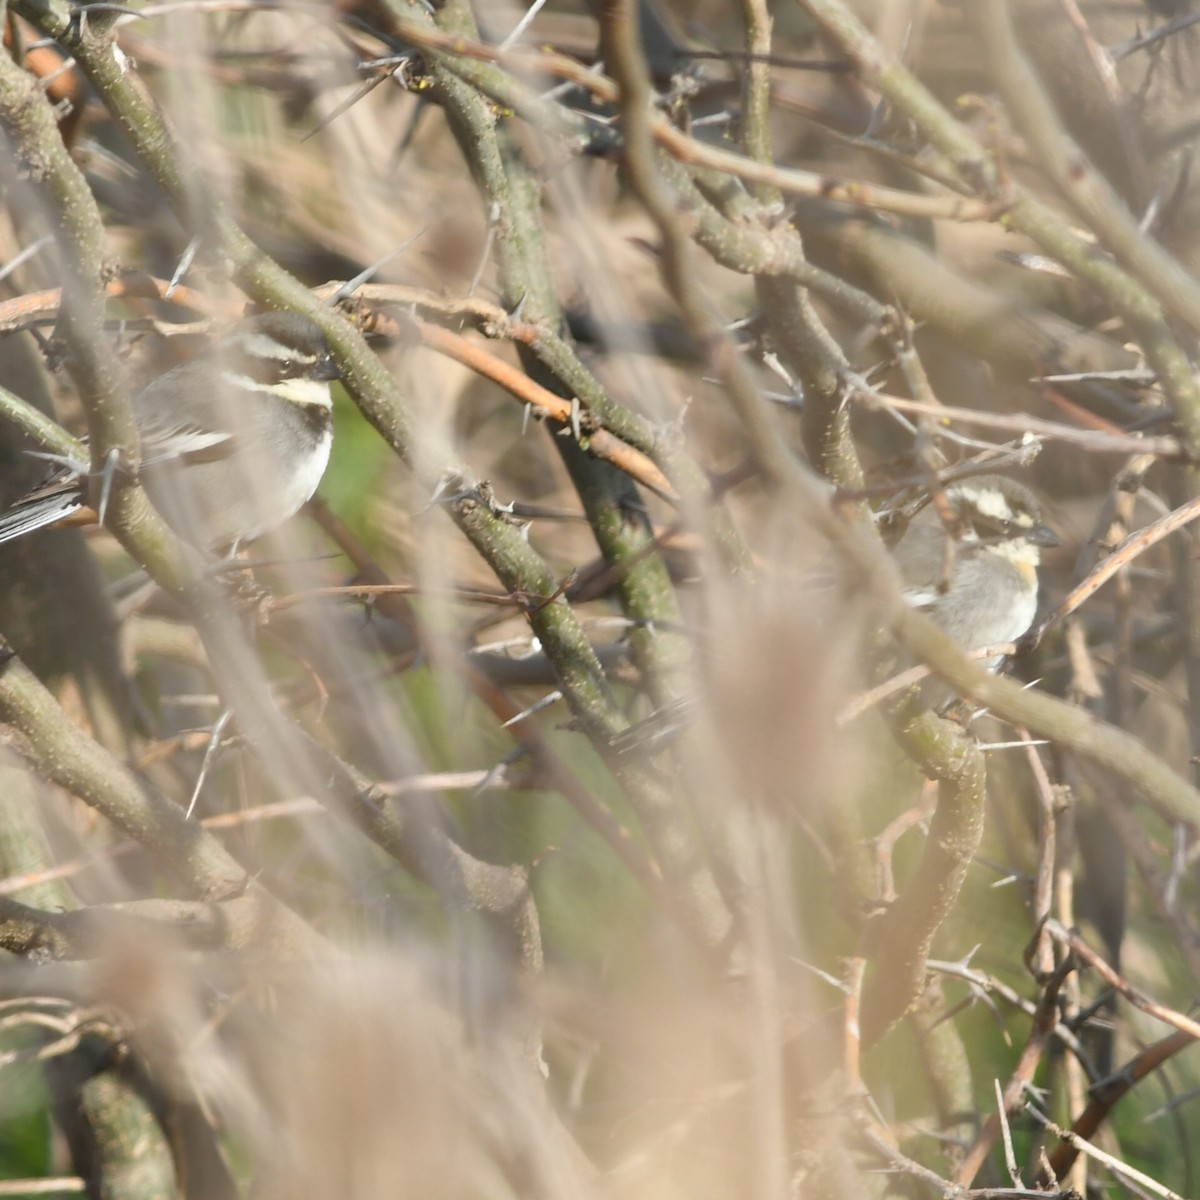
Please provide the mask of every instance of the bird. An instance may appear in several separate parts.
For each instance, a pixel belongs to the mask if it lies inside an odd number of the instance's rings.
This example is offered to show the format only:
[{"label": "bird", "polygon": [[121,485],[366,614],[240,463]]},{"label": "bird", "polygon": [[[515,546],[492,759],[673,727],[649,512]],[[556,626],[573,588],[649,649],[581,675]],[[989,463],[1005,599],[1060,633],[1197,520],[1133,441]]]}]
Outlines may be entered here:
[{"label": "bird", "polygon": [[[1031,628],[1038,610],[1040,550],[1061,544],[1061,538],[1045,523],[1038,499],[1028,487],[1006,476],[987,473],[947,485],[941,493],[947,504],[939,508],[928,496],[889,550],[901,576],[903,601],[923,612],[966,651],[1015,641]],[[609,740],[616,754],[640,753],[652,757],[677,738],[690,725],[696,697],[686,696],[667,703]],[[921,694],[928,706],[942,711],[955,695],[937,683],[922,685]],[[993,672],[1003,663],[1003,654],[990,657],[983,664]]]},{"label": "bird", "polygon": [[[140,451],[138,476],[156,509],[179,536],[200,549],[230,549],[267,533],[295,514],[313,496],[329,461],[333,435],[331,382],[340,376],[321,328],[308,316],[278,310],[247,318],[195,357],[154,378],[132,398]],[[89,513],[87,465],[51,457],[54,466],[40,484],[0,514],[0,544],[49,527],[77,523]]]},{"label": "bird", "polygon": [[[1030,489],[1012,478],[986,473],[944,487],[945,507],[929,502],[913,517],[891,551],[901,577],[903,598],[911,607],[925,612],[939,628],[966,650],[1016,641],[1031,628],[1038,609],[1040,550],[1061,544],[1060,538],[1044,521],[1039,501]],[[1000,655],[987,659],[984,665],[995,671],[1004,657]]]}]

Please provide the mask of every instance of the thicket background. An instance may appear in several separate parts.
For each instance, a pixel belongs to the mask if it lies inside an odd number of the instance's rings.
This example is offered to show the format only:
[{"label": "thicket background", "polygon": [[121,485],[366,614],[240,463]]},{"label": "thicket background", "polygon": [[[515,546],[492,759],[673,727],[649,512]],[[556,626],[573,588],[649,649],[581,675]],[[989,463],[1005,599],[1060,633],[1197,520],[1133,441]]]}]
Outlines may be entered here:
[{"label": "thicket background", "polygon": [[[384,1196],[758,1196],[1196,1194],[1196,857],[1200,559],[1189,520],[1200,492],[1196,147],[1200,36],[1191,5],[1027,0],[640,3],[174,2],[141,6],[9,0],[1,78],[0,502],[18,496],[45,468],[24,451],[88,432],[95,462],[130,441],[128,394],[253,305],[303,309],[324,323],[344,373],[333,462],[312,509],[247,552],[254,569],[217,575],[173,543],[129,477],[118,476],[105,531],[43,533],[0,554],[0,1194]],[[1038,488],[1065,543],[1043,570],[1049,624],[1005,679],[989,677],[902,606],[872,517],[972,469],[1005,470]],[[990,710],[962,726],[883,681],[917,661]],[[1174,510],[1178,529],[1135,541],[1103,588],[1063,601],[1127,536]]]}]

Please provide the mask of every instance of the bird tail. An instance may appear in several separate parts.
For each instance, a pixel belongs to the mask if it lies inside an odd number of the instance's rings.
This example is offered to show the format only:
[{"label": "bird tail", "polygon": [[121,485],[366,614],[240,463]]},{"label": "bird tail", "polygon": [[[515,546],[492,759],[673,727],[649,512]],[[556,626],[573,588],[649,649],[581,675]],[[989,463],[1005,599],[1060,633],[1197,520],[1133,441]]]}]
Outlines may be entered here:
[{"label": "bird tail", "polygon": [[52,489],[42,489],[19,500],[12,508],[0,515],[0,544],[22,537],[38,530],[59,524],[84,507],[84,503],[81,486],[71,487],[60,485]]}]

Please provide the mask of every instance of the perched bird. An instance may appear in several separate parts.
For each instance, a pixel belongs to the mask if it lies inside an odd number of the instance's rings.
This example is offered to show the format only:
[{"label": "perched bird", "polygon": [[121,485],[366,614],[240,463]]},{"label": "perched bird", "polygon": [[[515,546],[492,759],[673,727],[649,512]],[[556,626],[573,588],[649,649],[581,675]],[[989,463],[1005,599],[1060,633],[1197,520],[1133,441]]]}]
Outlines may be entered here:
[{"label": "perched bird", "polygon": [[[943,493],[949,509],[944,514],[931,502],[912,519],[892,551],[901,574],[906,602],[925,612],[947,634],[966,650],[1018,640],[1031,626],[1037,611],[1040,549],[1061,544],[1058,537],[1044,522],[1035,494],[1020,483],[1000,475],[980,475],[947,486]],[[984,664],[993,670],[1002,661],[997,656]]]},{"label": "perched bird", "polygon": [[[1056,534],[1044,523],[1037,498],[1026,486],[1001,475],[982,475],[945,486],[943,494],[949,508],[941,511],[930,501],[912,519],[890,550],[900,570],[906,602],[925,612],[947,634],[966,650],[1016,641],[1032,627],[1038,604],[1040,550],[1061,543]],[[653,756],[681,734],[689,725],[696,700],[685,696],[662,707],[612,738],[611,746],[617,753],[639,752]],[[954,695],[936,681],[921,688],[927,704],[941,709]],[[991,671],[1000,665],[1003,656],[995,656],[984,663]]]},{"label": "perched bird", "polygon": [[[322,331],[311,319],[291,312],[272,312],[249,318],[197,356],[154,379],[132,399],[140,446],[139,478],[158,511],[179,535],[198,547],[223,548],[261,536],[291,517],[314,493],[328,463],[332,441],[332,400],[329,383],[339,376]],[[52,526],[71,522],[87,509],[88,480],[82,464],[58,463],[44,481],[0,516],[0,543]]]}]

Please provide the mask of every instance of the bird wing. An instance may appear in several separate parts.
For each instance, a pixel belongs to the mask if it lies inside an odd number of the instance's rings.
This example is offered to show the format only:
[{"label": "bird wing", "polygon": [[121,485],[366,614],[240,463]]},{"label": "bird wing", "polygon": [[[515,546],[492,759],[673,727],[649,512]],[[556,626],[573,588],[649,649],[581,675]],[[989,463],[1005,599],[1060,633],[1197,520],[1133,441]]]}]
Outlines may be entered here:
[{"label": "bird wing", "polygon": [[143,466],[152,467],[171,462],[198,463],[217,461],[229,457],[236,449],[226,404],[222,403],[221,376],[206,358],[198,358],[173,369],[153,381],[134,397],[134,402]]},{"label": "bird wing", "polygon": [[155,425],[141,429],[142,466],[149,467],[172,461],[194,463],[213,462],[229,457],[235,450],[235,440],[230,431],[207,428],[193,421],[181,423],[161,421]]},{"label": "bird wing", "polygon": [[925,610],[933,608],[942,597],[944,593],[935,589],[925,588],[912,588],[902,591],[902,598],[909,607],[918,610]]},{"label": "bird wing", "polygon": [[84,507],[84,482],[78,471],[61,466],[51,471],[37,488],[23,496],[8,510],[0,516],[0,544],[19,538],[31,532],[57,524]]}]

